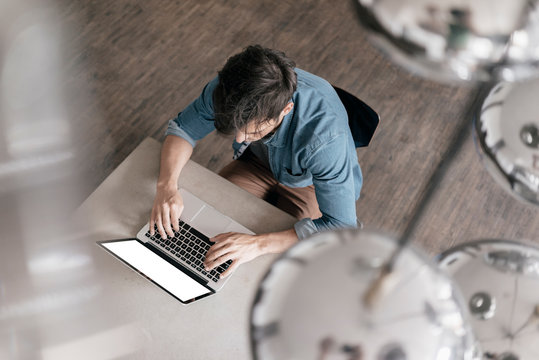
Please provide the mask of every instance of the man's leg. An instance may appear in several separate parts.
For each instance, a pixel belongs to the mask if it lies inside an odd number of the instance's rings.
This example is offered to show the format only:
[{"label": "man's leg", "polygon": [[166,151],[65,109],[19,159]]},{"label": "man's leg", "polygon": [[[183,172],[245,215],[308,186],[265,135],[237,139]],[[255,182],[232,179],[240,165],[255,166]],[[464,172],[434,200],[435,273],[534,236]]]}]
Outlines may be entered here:
[{"label": "man's leg", "polygon": [[269,169],[251,153],[247,152],[239,159],[233,161],[223,168],[219,173],[223,177],[259,198],[264,200],[299,219],[308,217],[314,219],[321,217],[313,186],[301,188],[290,188],[278,183]]},{"label": "man's leg", "polygon": [[231,182],[247,191],[255,196],[264,200],[268,200],[268,196],[270,196],[270,189],[274,187],[277,183],[269,169],[268,169],[255,159],[251,158],[245,159],[234,160],[222,169],[219,174]]},{"label": "man's leg", "polygon": [[274,204],[277,207],[299,219],[308,218],[315,219],[322,216],[316,199],[314,187],[313,185],[307,187],[297,188],[293,188],[287,187],[281,184],[277,184],[272,190],[277,194]]}]

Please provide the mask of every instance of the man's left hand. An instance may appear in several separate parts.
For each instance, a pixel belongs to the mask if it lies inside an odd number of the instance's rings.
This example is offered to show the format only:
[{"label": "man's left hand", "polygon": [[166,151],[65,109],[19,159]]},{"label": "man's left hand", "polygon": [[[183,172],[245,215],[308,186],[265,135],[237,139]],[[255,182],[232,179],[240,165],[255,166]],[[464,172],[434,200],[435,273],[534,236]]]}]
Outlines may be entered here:
[{"label": "man's left hand", "polygon": [[204,263],[206,270],[210,270],[229,260],[233,261],[226,271],[222,273],[220,277],[224,278],[234,271],[237,267],[243,263],[248,262],[263,254],[263,253],[260,247],[258,236],[240,233],[231,232],[220,234],[209,240],[216,243],[211,246],[206,256]]}]

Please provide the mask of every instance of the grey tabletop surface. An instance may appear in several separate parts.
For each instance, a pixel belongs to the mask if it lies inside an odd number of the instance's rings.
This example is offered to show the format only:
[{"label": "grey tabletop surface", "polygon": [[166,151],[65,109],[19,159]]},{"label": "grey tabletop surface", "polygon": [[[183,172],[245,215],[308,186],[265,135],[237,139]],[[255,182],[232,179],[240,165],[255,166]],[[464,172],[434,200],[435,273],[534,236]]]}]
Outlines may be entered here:
[{"label": "grey tabletop surface", "polygon": [[[249,319],[250,309],[259,282],[277,255],[265,255],[239,267],[221,291],[216,294],[191,304],[184,305],[112,257],[96,245],[93,254],[94,266],[105,274],[99,290],[113,323],[127,326],[138,334],[136,345],[128,357],[146,359],[250,359],[249,330]],[[90,242],[94,241],[133,237],[147,223],[154,196],[159,167],[159,160],[161,144],[148,137],[128,156],[84,202],[74,214],[75,222],[80,225],[85,239]],[[293,226],[296,219],[250,194],[190,160],[181,173],[178,185],[186,189],[212,206],[256,233],[284,230]]]}]

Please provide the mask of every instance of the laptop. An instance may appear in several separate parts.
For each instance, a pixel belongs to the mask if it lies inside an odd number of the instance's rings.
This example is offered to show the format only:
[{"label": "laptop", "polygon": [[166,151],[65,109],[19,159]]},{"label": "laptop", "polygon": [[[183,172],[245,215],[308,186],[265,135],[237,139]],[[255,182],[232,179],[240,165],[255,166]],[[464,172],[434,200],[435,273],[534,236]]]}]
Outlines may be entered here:
[{"label": "laptop", "polygon": [[231,275],[221,280],[220,274],[226,270],[233,261],[229,260],[210,271],[206,271],[202,265],[205,258],[206,253],[213,243],[209,239],[221,233],[232,232],[238,232],[250,234],[254,233],[235,221],[221,213],[185,189],[179,189],[185,205],[180,218],[180,229],[173,238],[162,239],[157,230],[154,235],[149,234],[149,222],[137,233],[136,238],[121,239],[104,241],[100,241],[96,243],[116,258],[184,304],[188,304],[216,293],[222,288]]}]

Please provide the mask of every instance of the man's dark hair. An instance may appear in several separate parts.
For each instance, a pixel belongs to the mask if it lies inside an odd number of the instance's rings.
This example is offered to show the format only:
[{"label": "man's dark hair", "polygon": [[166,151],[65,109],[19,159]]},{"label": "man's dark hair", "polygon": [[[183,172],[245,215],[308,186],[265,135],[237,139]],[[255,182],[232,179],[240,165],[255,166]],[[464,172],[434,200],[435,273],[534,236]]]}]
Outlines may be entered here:
[{"label": "man's dark hair", "polygon": [[229,58],[219,74],[219,82],[213,94],[215,117],[215,126],[218,131],[225,134],[231,134],[246,127],[248,123],[255,122],[258,126],[272,119],[277,119],[291,98],[296,89],[297,77],[294,71],[295,63],[282,52],[265,48],[259,45],[253,45],[246,48],[240,53]]}]

